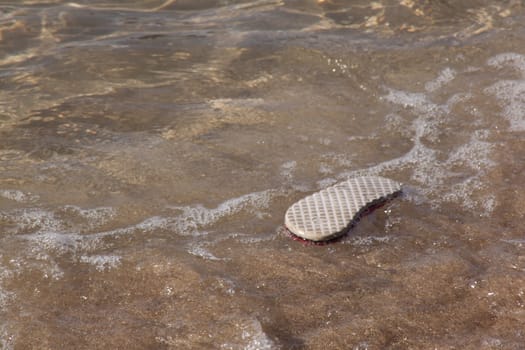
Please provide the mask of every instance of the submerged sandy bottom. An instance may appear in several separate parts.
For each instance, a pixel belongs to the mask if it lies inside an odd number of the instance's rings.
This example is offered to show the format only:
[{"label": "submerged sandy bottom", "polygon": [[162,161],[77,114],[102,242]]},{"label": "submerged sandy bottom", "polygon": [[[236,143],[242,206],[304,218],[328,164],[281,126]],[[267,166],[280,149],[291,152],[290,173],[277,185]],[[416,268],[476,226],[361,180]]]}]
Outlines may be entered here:
[{"label": "submerged sandy bottom", "polygon": [[[375,3],[309,2],[203,2],[199,7],[189,2],[65,3],[54,1],[38,5],[6,4],[0,12],[0,349],[419,349],[520,349],[525,342],[525,239],[523,235],[525,146],[525,59],[522,6],[508,1],[495,6],[477,0],[449,7],[445,2],[384,1]],[[382,175],[404,183],[403,194],[363,218],[344,239],[325,246],[306,245],[291,239],[282,228],[285,210],[295,201],[322,188],[356,175]]]}]

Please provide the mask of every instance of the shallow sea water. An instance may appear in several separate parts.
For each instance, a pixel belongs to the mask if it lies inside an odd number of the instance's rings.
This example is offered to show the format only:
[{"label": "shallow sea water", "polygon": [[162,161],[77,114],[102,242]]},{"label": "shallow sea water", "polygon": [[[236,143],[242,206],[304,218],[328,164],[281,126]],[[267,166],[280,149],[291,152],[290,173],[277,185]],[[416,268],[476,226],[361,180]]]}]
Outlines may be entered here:
[{"label": "shallow sea water", "polygon": [[[5,1],[0,1],[0,349],[523,349],[525,342],[525,66],[525,14],[523,1],[307,0],[46,1]],[[285,209],[295,201],[319,189],[359,174],[377,174],[405,183],[403,195],[364,217],[344,239],[324,246],[306,245],[291,239],[282,228]]]}]

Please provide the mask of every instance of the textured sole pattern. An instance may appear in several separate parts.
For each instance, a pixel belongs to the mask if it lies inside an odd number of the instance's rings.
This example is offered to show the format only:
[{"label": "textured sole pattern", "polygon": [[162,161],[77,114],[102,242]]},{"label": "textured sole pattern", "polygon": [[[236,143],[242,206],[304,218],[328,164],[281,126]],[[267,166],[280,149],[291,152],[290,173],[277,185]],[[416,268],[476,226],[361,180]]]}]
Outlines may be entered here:
[{"label": "textured sole pattern", "polygon": [[322,241],[334,238],[344,233],[352,224],[362,211],[366,210],[366,208],[390,197],[401,191],[401,184],[392,180],[377,176],[364,176],[350,179],[317,192],[298,201],[289,208],[285,215],[285,226],[294,234],[307,240]]}]

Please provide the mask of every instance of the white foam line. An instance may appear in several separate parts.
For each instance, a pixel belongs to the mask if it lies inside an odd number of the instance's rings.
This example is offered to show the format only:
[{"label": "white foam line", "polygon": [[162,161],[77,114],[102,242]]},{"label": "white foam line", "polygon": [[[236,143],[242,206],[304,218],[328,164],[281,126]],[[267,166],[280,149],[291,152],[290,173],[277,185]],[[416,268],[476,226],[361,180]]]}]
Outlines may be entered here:
[{"label": "white foam line", "polygon": [[487,61],[487,65],[492,67],[501,68],[509,66],[517,70],[521,74],[521,79],[509,80],[501,80],[486,88],[484,91],[489,94],[493,95],[498,99],[503,110],[503,116],[510,124],[510,130],[520,132],[525,131],[525,100],[524,96],[525,92],[525,55],[511,52],[495,55]]},{"label": "white foam line", "polygon": [[487,61],[487,65],[495,67],[501,68],[505,66],[511,66],[515,68],[521,72],[525,79],[525,56],[517,53],[509,52],[505,53],[499,54],[491,58]]},{"label": "white foam line", "polygon": [[82,255],[79,260],[80,262],[90,264],[94,266],[98,271],[102,272],[114,268],[118,267],[121,263],[121,257],[116,255],[89,255],[91,256]]},{"label": "white foam line", "polygon": [[354,236],[344,241],[345,244],[350,244],[358,246],[369,246],[378,243],[387,243],[396,239],[396,237],[394,236],[368,236],[364,237]]},{"label": "white foam line", "polygon": [[28,192],[24,192],[17,190],[13,190],[8,189],[4,190],[0,190],[0,197],[1,197],[21,203],[33,202],[39,199],[39,196],[37,195],[32,194]]},{"label": "white foam line", "polygon": [[525,246],[525,239],[500,239],[500,241],[520,247],[520,248]]},{"label": "white foam line", "polygon": [[193,243],[189,244],[187,248],[187,252],[191,254],[199,257],[203,259],[212,261],[229,260],[224,258],[219,258],[217,257],[207,249],[205,247],[210,243],[204,242],[201,242],[197,243]]},{"label": "white foam line", "polygon": [[524,99],[525,91],[525,79],[519,80],[501,80],[486,88],[485,92],[494,96],[499,100],[503,110],[503,116],[510,124],[510,130],[515,131],[525,131],[525,97]]},{"label": "white foam line", "polygon": [[432,102],[422,93],[413,93],[387,88],[388,94],[382,98],[396,104],[401,105],[406,108],[413,108],[416,112],[425,114],[427,116],[435,116],[442,113],[447,113],[449,110],[446,105],[438,105]]},{"label": "white foam line", "polygon": [[[56,217],[56,213],[39,209],[28,209],[21,211],[14,211],[9,214],[3,214],[4,217],[18,224],[18,229],[13,231],[17,238],[37,242],[38,246],[46,250],[55,250],[59,252],[89,252],[103,247],[103,239],[109,237],[116,237],[133,234],[140,232],[148,234],[156,230],[168,230],[180,235],[202,236],[208,234],[200,229],[212,225],[222,218],[246,210],[256,211],[255,210],[267,208],[272,197],[276,190],[266,190],[245,195],[227,200],[219,204],[216,208],[208,209],[201,205],[180,207],[170,207],[183,212],[175,217],[153,216],[133,225],[106,231],[82,234],[76,230],[69,230],[66,224]],[[107,207],[103,207],[92,209],[82,209],[78,207],[68,205],[56,211],[71,210],[88,220],[88,227],[91,221],[106,220],[114,216],[115,210]],[[24,234],[19,231],[33,230],[35,232]]]},{"label": "white foam line", "polygon": [[[38,208],[33,208],[19,209],[8,212],[0,213],[0,218],[14,222],[18,227],[9,230],[10,233],[19,233],[25,231],[32,231],[44,233],[53,232],[62,232],[66,231],[67,223],[60,219],[59,215],[64,212],[73,214],[78,216],[87,221],[80,224],[83,228],[88,227],[92,229],[105,224],[115,216],[116,210],[109,207],[99,207],[91,209],[83,209],[79,207],[70,205],[66,205],[54,211],[50,211]],[[27,197],[31,199],[37,197]]]},{"label": "white foam line", "polygon": [[479,140],[478,135],[472,135],[470,141],[453,151],[448,158],[446,162],[447,165],[452,165],[458,163],[466,163],[473,169],[480,171],[496,165],[496,163],[489,158],[490,153],[493,145],[487,142]]},{"label": "white foam line", "polygon": [[182,234],[199,229],[201,227],[208,226],[215,223],[223,217],[235,214],[243,210],[250,209],[264,209],[268,207],[271,199],[275,195],[275,190],[267,190],[248,194],[227,200],[221,203],[215,208],[209,209],[201,205],[193,206],[175,206],[169,208],[182,211],[182,213],[173,221],[172,226],[175,226]]},{"label": "white foam line", "polygon": [[15,348],[15,336],[8,331],[8,327],[7,324],[0,324],[0,348],[6,350],[11,350]]},{"label": "white foam line", "polygon": [[82,241],[88,236],[84,236],[77,233],[65,233],[53,231],[38,231],[40,232],[29,234],[19,235],[15,236],[19,239],[36,242],[38,243],[38,247],[47,250],[58,250],[64,253],[71,250],[75,251],[82,245]]},{"label": "white foam line", "polygon": [[448,68],[443,69],[435,79],[426,83],[425,86],[426,91],[431,92],[433,92],[439,89],[445,85],[451,82],[456,76],[456,71],[452,69],[447,67]]},{"label": "white foam line", "polygon": [[352,177],[371,175],[380,175],[382,172],[392,170],[399,169],[407,165],[414,165],[420,163],[423,159],[430,160],[436,158],[435,151],[424,146],[417,139],[415,144],[408,152],[401,156],[381,163],[371,167],[364,169],[357,170],[340,173],[337,177],[339,179],[346,179]]},{"label": "white foam line", "polygon": [[[443,201],[453,201],[470,210],[479,209],[480,215],[489,215],[495,207],[495,196],[487,195],[480,199],[472,199],[473,195],[480,189],[485,187],[481,177],[496,164],[491,158],[492,144],[486,141],[488,134],[486,129],[473,131],[469,140],[450,152],[445,160],[441,160],[440,151],[431,148],[422,141],[439,142],[440,134],[439,126],[450,116],[452,107],[456,104],[470,98],[471,94],[453,94],[444,105],[434,104],[424,93],[413,93],[386,88],[387,94],[382,99],[409,109],[409,113],[416,116],[408,129],[412,134],[413,146],[409,151],[398,157],[364,169],[340,173],[336,178],[343,179],[359,176],[381,175],[384,171],[399,171],[403,169],[410,169],[412,179],[423,185],[416,191],[426,195],[434,194],[438,188],[442,196],[433,199],[433,206]],[[452,170],[459,165],[476,171],[468,177],[469,170],[461,174],[463,179],[458,183],[452,184],[447,188],[441,188],[448,180],[457,175]],[[421,200],[414,197],[413,200]],[[404,121],[398,117],[400,122]]]}]

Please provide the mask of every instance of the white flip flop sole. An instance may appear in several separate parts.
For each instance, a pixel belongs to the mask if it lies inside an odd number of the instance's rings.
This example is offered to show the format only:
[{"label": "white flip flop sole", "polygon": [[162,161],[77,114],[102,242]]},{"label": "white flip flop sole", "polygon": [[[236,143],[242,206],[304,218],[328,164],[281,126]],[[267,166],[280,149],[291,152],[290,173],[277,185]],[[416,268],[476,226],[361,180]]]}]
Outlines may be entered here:
[{"label": "white flip flop sole", "polygon": [[345,233],[352,225],[362,212],[371,206],[392,197],[401,191],[401,184],[392,180],[377,176],[364,176],[350,179],[322,190],[304,198],[293,204],[287,211],[285,215],[285,225],[292,233],[301,238],[313,241],[324,241],[333,239]]}]

